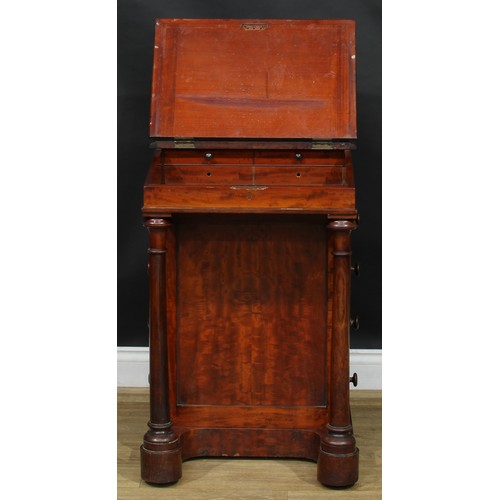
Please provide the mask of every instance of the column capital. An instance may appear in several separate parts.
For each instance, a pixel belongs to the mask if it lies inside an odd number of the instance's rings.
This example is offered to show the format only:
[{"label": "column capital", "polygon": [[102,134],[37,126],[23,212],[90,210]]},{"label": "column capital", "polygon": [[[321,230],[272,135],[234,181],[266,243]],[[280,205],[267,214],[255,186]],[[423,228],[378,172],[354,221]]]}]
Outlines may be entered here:
[{"label": "column capital", "polygon": [[144,226],[148,228],[161,228],[170,226],[172,223],[171,217],[169,214],[168,216],[160,217],[149,217],[145,218],[144,222]]},{"label": "column capital", "polygon": [[329,222],[327,226],[328,229],[336,231],[351,231],[356,229],[358,225],[357,225],[356,221],[344,219],[329,219]]}]

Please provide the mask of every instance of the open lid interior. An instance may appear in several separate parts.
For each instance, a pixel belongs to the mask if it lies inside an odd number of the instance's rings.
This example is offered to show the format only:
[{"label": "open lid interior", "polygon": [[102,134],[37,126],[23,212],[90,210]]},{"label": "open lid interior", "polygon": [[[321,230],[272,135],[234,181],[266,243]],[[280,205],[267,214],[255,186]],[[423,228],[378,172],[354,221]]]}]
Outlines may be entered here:
[{"label": "open lid interior", "polygon": [[355,139],[356,134],[355,73],[355,22],[350,20],[200,20],[159,19],[156,28],[150,137],[182,138]]}]

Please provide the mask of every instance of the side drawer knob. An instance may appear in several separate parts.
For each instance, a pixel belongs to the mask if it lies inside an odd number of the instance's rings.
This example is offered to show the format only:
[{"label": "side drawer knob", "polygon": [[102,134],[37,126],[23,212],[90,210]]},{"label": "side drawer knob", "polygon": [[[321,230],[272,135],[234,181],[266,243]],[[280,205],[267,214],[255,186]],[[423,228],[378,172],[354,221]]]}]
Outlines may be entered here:
[{"label": "side drawer knob", "polygon": [[356,262],[351,266],[351,270],[357,278],[360,274],[360,267],[359,263]]},{"label": "side drawer knob", "polygon": [[296,153],[295,156],[297,160],[302,160],[302,154],[300,153]]},{"label": "side drawer knob", "polygon": [[213,154],[211,153],[207,153],[206,152],[205,157],[207,160],[211,160],[213,158]]},{"label": "side drawer knob", "polygon": [[353,319],[352,317],[350,320],[350,324],[351,328],[357,331],[358,329],[359,331],[359,319],[357,315],[355,315]]},{"label": "side drawer knob", "polygon": [[354,373],[352,377],[350,377],[350,383],[352,383],[354,387],[357,387],[358,383],[358,378],[357,373]]}]

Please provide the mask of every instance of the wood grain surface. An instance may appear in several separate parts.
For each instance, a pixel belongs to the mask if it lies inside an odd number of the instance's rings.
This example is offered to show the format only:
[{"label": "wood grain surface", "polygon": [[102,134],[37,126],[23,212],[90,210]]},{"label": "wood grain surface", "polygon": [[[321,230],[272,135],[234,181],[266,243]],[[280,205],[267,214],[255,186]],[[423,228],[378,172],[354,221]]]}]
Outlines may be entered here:
[{"label": "wood grain surface", "polygon": [[355,189],[350,187],[329,185],[296,185],[292,191],[289,186],[278,185],[256,186],[244,186],[222,185],[218,186],[202,185],[166,184],[162,185],[146,185],[144,189],[145,210],[162,209],[167,212],[175,212],[188,211],[199,213],[204,212],[227,210],[234,212],[241,210],[246,210],[258,213],[270,213],[274,210],[280,212],[308,212],[329,214],[335,210],[343,210],[347,212],[355,210]]},{"label": "wood grain surface", "polygon": [[150,135],[154,137],[249,138],[356,138],[355,76],[355,22],[351,20],[231,20],[210,19],[200,20],[158,19],[156,28]]},{"label": "wood grain surface", "polygon": [[[325,225],[321,217],[266,219],[249,216],[235,218],[219,215],[177,221],[178,259],[178,326],[177,337],[178,403],[185,405],[228,405],[292,407],[297,406],[326,406],[326,286],[327,242]],[[178,417],[175,421],[182,426],[182,420]]]}]

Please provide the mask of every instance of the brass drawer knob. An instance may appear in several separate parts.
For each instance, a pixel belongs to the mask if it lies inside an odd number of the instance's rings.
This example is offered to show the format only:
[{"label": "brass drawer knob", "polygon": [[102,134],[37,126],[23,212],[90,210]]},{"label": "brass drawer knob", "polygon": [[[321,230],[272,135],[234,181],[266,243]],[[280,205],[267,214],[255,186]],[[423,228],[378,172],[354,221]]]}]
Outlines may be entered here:
[{"label": "brass drawer knob", "polygon": [[358,383],[358,378],[357,373],[354,373],[352,377],[350,377],[350,383],[352,383],[354,387],[357,387]]},{"label": "brass drawer knob", "polygon": [[302,158],[303,158],[301,153],[296,153],[295,156],[297,160],[302,160]]},{"label": "brass drawer knob", "polygon": [[211,153],[207,153],[206,152],[205,157],[207,160],[211,160],[213,158],[213,154]]},{"label": "brass drawer knob", "polygon": [[356,262],[351,266],[351,270],[357,278],[360,274],[360,267],[359,263]]},{"label": "brass drawer knob", "polygon": [[353,319],[352,317],[350,320],[350,323],[351,329],[358,330],[359,330],[359,319],[357,315],[355,315]]}]

